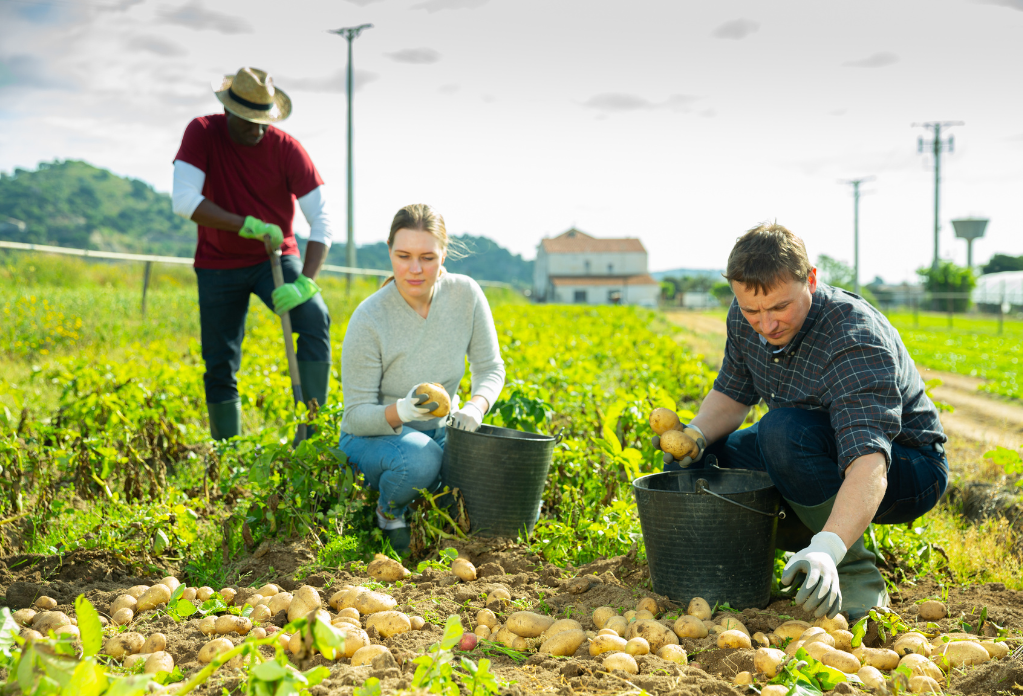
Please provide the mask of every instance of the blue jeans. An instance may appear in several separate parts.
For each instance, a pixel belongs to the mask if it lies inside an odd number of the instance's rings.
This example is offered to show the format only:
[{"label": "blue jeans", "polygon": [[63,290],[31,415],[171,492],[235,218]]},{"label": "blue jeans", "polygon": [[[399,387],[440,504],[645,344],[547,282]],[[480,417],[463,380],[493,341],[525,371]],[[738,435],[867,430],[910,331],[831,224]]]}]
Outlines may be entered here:
[{"label": "blue jeans", "polygon": [[439,487],[441,466],[446,433],[445,427],[429,431],[419,431],[405,426],[400,435],[360,437],[341,432],[339,447],[364,476],[370,487],[380,492],[379,507],[385,512],[399,518],[403,516],[408,506],[418,497],[420,488],[432,491]]},{"label": "blue jeans", "polygon": [[[236,269],[196,269],[199,296],[202,354],[206,368],[204,380],[207,403],[223,403],[237,400],[238,394],[235,375],[240,367],[245,324],[251,294],[255,293],[272,312],[273,305],[271,297],[274,287],[269,259],[258,265]],[[330,317],[322,296],[318,294],[289,312],[293,331],[298,334],[296,354],[298,361],[331,362],[330,331]],[[284,282],[294,282],[303,269],[299,256],[286,255],[281,258]],[[283,363],[283,342],[280,342],[280,355]]]},{"label": "blue jeans", "polygon": [[[844,480],[838,464],[837,444],[828,413],[795,408],[772,409],[759,422],[748,428],[737,431],[708,447],[697,467],[704,467],[710,454],[717,457],[719,467],[766,471],[784,499],[805,506],[816,506],[835,496]],[[944,492],[948,482],[948,465],[943,450],[929,446],[917,449],[892,442],[886,493],[873,519],[876,524],[895,524],[911,522],[934,507]],[[678,468],[676,463],[665,468]]]}]

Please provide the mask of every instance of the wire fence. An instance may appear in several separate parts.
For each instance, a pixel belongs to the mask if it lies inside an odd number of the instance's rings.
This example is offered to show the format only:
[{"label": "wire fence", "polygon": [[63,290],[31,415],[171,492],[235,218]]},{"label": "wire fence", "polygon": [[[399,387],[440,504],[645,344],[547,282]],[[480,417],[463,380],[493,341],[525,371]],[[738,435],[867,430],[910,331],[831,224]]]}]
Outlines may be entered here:
[{"label": "wire fence", "polygon": [[1023,319],[1023,292],[997,291],[987,290],[971,293],[957,292],[913,292],[891,293],[875,292],[875,298],[881,310],[889,315],[898,313],[911,315],[912,328],[934,328],[934,321],[921,321],[922,315],[930,319],[939,316],[944,316],[947,329],[955,329],[957,320],[969,321],[971,329],[977,319],[990,321],[999,336],[1004,332],[1005,321],[1018,321]]}]

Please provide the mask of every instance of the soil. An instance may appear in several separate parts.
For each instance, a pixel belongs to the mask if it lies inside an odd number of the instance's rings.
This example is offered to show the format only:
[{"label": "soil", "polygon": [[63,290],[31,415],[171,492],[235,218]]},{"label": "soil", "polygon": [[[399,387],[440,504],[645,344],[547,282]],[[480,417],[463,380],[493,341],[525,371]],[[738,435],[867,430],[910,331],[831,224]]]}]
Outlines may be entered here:
[{"label": "soil", "polygon": [[[331,678],[312,689],[313,696],[348,696],[370,676],[379,678],[385,695],[409,688],[415,667],[411,660],[441,638],[444,620],[457,613],[469,631],[488,594],[499,586],[509,591],[514,605],[508,611],[524,609],[580,621],[586,630],[596,630],[590,618],[595,607],[610,606],[622,611],[633,608],[645,595],[657,600],[660,619],[669,626],[685,608],[650,591],[647,567],[626,556],[604,559],[580,568],[560,569],[508,541],[486,540],[458,547],[478,568],[479,579],[465,584],[448,572],[428,569],[384,590],[398,600],[398,610],[427,619],[424,628],[382,640],[370,633],[375,642],[389,646],[395,660],[379,659],[372,665],[353,668],[344,659],[331,663],[318,656],[295,666],[305,669],[318,664],[329,666]],[[685,667],[650,656],[639,657],[640,675],[600,672],[600,659],[590,657],[585,645],[570,659],[533,654],[520,661],[490,650],[493,671],[509,685],[501,693],[512,695],[540,693],[589,694],[640,692],[681,696],[748,693],[730,682],[739,671],[753,671],[753,650],[721,650],[712,638],[679,641],[690,657]],[[121,563],[111,554],[74,552],[62,560],[45,556],[15,556],[0,560],[0,588],[12,610],[28,607],[39,594],[54,597],[63,612],[73,616],[73,598],[82,593],[103,613],[115,597],[134,584],[153,584],[158,578],[123,575]],[[980,631],[991,636],[1001,627],[1018,637],[1023,631],[1023,594],[996,583],[951,590],[945,599],[950,617],[940,622],[943,631],[961,630],[961,620],[975,625],[984,607],[989,621]],[[369,583],[370,577],[351,568],[323,571],[299,581],[290,570],[306,563],[310,550],[298,542],[267,545],[257,559],[255,554],[236,565],[242,573],[256,565],[275,569],[273,577],[246,574],[245,588],[273,581],[289,590],[306,583],[317,587],[325,603],[341,585]],[[969,695],[1012,693],[1023,689],[1023,662],[1012,654],[1005,659],[954,672],[946,693]],[[197,652],[210,638],[199,633],[197,619],[178,622],[158,611],[142,614],[131,628],[146,635],[159,631],[167,636],[168,650],[187,677],[198,671]],[[738,617],[750,631],[768,632],[790,618],[813,621],[789,600],[779,598],[763,609],[744,609]],[[919,599],[940,598],[940,587],[929,580],[903,585],[893,597],[893,609],[913,624]],[[226,666],[198,692],[204,696],[219,696],[223,688],[235,692],[241,673]],[[488,644],[483,643],[467,656],[478,659]],[[283,612],[270,622],[284,625]]]}]

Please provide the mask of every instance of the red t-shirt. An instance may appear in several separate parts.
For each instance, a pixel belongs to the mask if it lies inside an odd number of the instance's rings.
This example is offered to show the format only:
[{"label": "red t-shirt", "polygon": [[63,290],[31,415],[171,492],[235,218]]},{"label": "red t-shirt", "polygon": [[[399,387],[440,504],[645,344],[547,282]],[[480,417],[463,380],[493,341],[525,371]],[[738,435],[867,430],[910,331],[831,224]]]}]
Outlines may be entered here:
[{"label": "red t-shirt", "polygon": [[[300,198],[324,183],[301,143],[288,134],[270,125],[258,146],[242,146],[230,140],[225,113],[194,118],[186,128],[180,148],[175,158],[201,169],[206,175],[202,194],[212,202],[228,211],[279,225],[285,238],[281,248],[284,254],[299,255],[292,227],[295,198]],[[252,266],[267,260],[266,246],[260,241],[241,238],[237,233],[199,225],[194,266],[206,269],[231,269]]]}]

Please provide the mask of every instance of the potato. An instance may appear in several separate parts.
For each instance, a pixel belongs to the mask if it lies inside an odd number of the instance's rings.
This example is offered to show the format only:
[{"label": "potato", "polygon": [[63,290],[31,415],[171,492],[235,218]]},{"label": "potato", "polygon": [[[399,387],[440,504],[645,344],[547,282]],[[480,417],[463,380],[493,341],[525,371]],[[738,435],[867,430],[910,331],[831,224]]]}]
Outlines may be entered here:
[{"label": "potato", "polygon": [[160,672],[171,672],[174,667],[174,659],[170,654],[164,651],[158,651],[151,654],[145,662],[143,670],[145,674],[157,674]]},{"label": "potato", "polygon": [[196,592],[196,597],[199,601],[204,602],[210,599],[213,595],[214,591],[211,587],[207,586],[203,586],[198,588]]},{"label": "potato", "polygon": [[197,597],[197,589],[192,587],[186,587],[179,598],[188,601],[194,601]]},{"label": "potato", "polygon": [[588,649],[591,656],[596,656],[604,653],[624,651],[627,644],[627,642],[624,638],[612,636],[597,636],[590,640]]},{"label": "potato", "polygon": [[351,666],[356,667],[369,664],[377,657],[390,651],[387,647],[380,645],[368,645],[356,651],[351,658]]},{"label": "potato", "polygon": [[128,608],[122,608],[113,613],[111,619],[111,623],[116,626],[126,625],[131,623],[134,617],[134,612]]},{"label": "potato", "polygon": [[493,634],[493,640],[502,644],[514,650],[523,651],[528,650],[529,644],[525,638],[520,636],[511,631],[506,627],[502,627]]},{"label": "potato", "polygon": [[848,631],[849,627],[848,621],[844,615],[838,614],[832,619],[830,619],[826,616],[820,617],[814,622],[813,626],[823,628],[826,632],[830,633],[836,630],[843,630]]},{"label": "potato", "polygon": [[170,599],[172,594],[172,590],[164,584],[156,584],[151,587],[137,599],[137,612],[140,613],[150,610],[167,603]]},{"label": "potato", "polygon": [[918,618],[923,621],[939,621],[947,616],[947,607],[942,602],[934,600],[930,600],[920,604],[918,608]]},{"label": "potato", "polygon": [[167,646],[167,639],[165,634],[157,632],[150,635],[140,649],[140,653],[155,653],[165,651]]},{"label": "potato", "polygon": [[686,665],[688,661],[687,653],[680,645],[668,644],[661,647],[661,649],[656,653],[658,658],[681,665]]},{"label": "potato", "polygon": [[988,652],[979,642],[969,641],[952,641],[934,649],[935,656],[942,658],[933,660],[937,665],[946,671],[951,668],[973,665],[986,662],[991,658]]},{"label": "potato", "polygon": [[158,584],[162,584],[167,587],[173,592],[181,584],[179,580],[173,576],[168,576],[160,580]]},{"label": "potato", "polygon": [[208,642],[199,650],[198,659],[199,663],[207,664],[214,660],[217,656],[233,649],[233,645],[229,639],[225,638],[218,638]]},{"label": "potato", "polygon": [[224,635],[233,632],[243,636],[247,634],[252,627],[252,623],[249,618],[227,614],[216,617],[215,628],[217,634]]},{"label": "potato", "polygon": [[834,641],[834,648],[847,652],[851,652],[852,648],[851,644],[852,638],[852,633],[846,630],[837,630],[829,632],[829,634]]},{"label": "potato", "polygon": [[492,632],[489,626],[483,625],[479,625],[475,628],[474,633],[481,639],[486,639],[490,638]]},{"label": "potato", "polygon": [[367,633],[362,629],[349,626],[339,626],[337,629],[345,635],[344,648],[344,657],[351,658],[360,649],[368,646],[372,643]]},{"label": "potato", "polygon": [[256,591],[261,595],[267,597],[272,597],[281,592],[281,588],[274,584],[268,583],[261,587]]},{"label": "potato", "polygon": [[777,675],[779,666],[784,662],[787,656],[783,651],[775,648],[758,648],[754,655],[754,666],[757,672],[764,674],[770,679]]},{"label": "potato", "polygon": [[304,585],[295,592],[292,600],[287,611],[287,617],[289,622],[294,621],[321,607],[321,600],[318,591],[313,587],[308,585]]},{"label": "potato", "polygon": [[336,611],[340,610],[343,606],[343,601],[350,591],[354,589],[352,585],[346,585],[332,595],[329,601],[329,606]]},{"label": "potato", "polygon": [[681,459],[687,456],[693,456],[697,454],[699,450],[699,446],[689,435],[677,430],[670,430],[660,435],[660,446],[663,451],[671,454],[677,459]]},{"label": "potato", "polygon": [[895,669],[899,664],[900,659],[899,655],[892,650],[881,648],[866,648],[861,646],[853,649],[852,654],[859,660],[862,665],[870,666],[885,672]]},{"label": "potato", "polygon": [[304,652],[304,638],[301,631],[292,635],[289,640],[287,649],[295,656],[301,656]]},{"label": "potato", "polygon": [[898,667],[907,666],[911,671],[913,676],[920,675],[930,676],[936,679],[943,679],[943,674],[937,665],[922,655],[915,653],[911,653],[901,658]]},{"label": "potato", "polygon": [[477,571],[474,565],[466,559],[462,558],[456,558],[452,563],[451,570],[458,578],[464,582],[469,582],[477,579]]},{"label": "potato", "polygon": [[375,559],[368,565],[367,570],[368,574],[377,581],[392,583],[403,579],[411,574],[402,564],[388,557],[377,553]]},{"label": "potato", "polygon": [[709,633],[704,623],[695,616],[687,615],[679,618],[675,623],[673,629],[677,636],[681,638],[689,638],[698,639],[706,637]]},{"label": "potato", "polygon": [[753,684],[753,679],[751,673],[748,671],[741,671],[736,674],[732,682],[737,685],[749,685]]},{"label": "potato", "polygon": [[658,609],[658,604],[652,597],[643,597],[636,606],[637,611],[643,611],[641,610],[649,611],[652,615],[656,616]]},{"label": "potato", "polygon": [[978,642],[984,639],[976,635],[962,632],[954,632],[946,634],[942,634],[934,637],[931,641],[932,647],[940,647],[951,641],[961,641],[966,640]]},{"label": "potato", "polygon": [[671,629],[656,621],[652,620],[638,620],[631,624],[624,637],[628,640],[637,637],[641,637],[647,640],[650,646],[650,650],[655,653],[665,644],[678,644],[678,639]]},{"label": "potato", "polygon": [[253,610],[249,616],[249,620],[256,622],[263,622],[269,620],[274,615],[267,605],[261,604],[253,608]]},{"label": "potato", "polygon": [[886,693],[887,687],[884,675],[877,669],[871,666],[863,666],[855,673],[869,689],[881,693]]},{"label": "potato", "polygon": [[727,630],[718,635],[717,646],[720,648],[735,649],[748,648],[752,648],[750,636],[738,630]]},{"label": "potato", "polygon": [[931,646],[926,637],[918,632],[909,632],[900,635],[891,648],[901,657],[911,653],[916,653],[926,656],[931,655]]},{"label": "potato", "polygon": [[979,643],[988,653],[991,659],[1001,659],[1005,657],[1009,654],[1009,649],[1005,642],[997,642],[988,640],[990,641],[983,641]]},{"label": "potato", "polygon": [[257,640],[260,640],[267,637],[268,634],[264,628],[260,626],[258,626],[251,629],[248,636]]},{"label": "potato", "polygon": [[854,674],[859,671],[861,666],[859,662],[855,657],[848,653],[833,648],[819,660],[824,664],[849,674]]},{"label": "potato", "polygon": [[517,611],[510,615],[506,623],[507,628],[514,633],[525,638],[533,638],[541,635],[556,621],[551,617],[527,611]]},{"label": "potato", "polygon": [[492,629],[498,625],[498,622],[494,613],[488,609],[480,609],[476,615],[476,624],[486,626]]},{"label": "potato", "polygon": [[62,626],[71,625],[71,620],[65,613],[58,611],[44,611],[35,615],[32,624],[32,628],[40,633],[44,636],[48,635],[49,630],[55,631]]},{"label": "potato", "polygon": [[355,603],[354,607],[359,611],[361,615],[367,615],[385,611],[389,611],[394,610],[397,605],[397,601],[391,596],[381,593],[369,591],[361,593],[355,598]]},{"label": "potato", "polygon": [[351,618],[357,621],[359,621],[361,617],[360,613],[353,607],[348,607],[350,608],[345,608],[338,611],[338,616]]},{"label": "potato", "polygon": [[750,632],[742,622],[733,617],[727,617],[722,619],[719,625],[723,627],[726,630],[738,630],[744,633],[748,636],[750,636]]},{"label": "potato", "polygon": [[278,646],[283,650],[289,650],[291,636],[288,634],[281,631],[276,636],[276,641]]},{"label": "potato", "polygon": [[74,625],[69,624],[59,627],[54,633],[57,638],[67,638],[76,639],[80,638],[80,631],[78,627]]},{"label": "potato", "polygon": [[643,609],[635,611],[634,618],[637,620],[647,620],[655,618],[653,613],[647,610]]},{"label": "potato", "polygon": [[651,427],[657,435],[661,435],[668,431],[678,427],[681,425],[679,418],[675,412],[669,409],[663,407],[654,409],[650,414],[649,421]]},{"label": "potato", "polygon": [[26,628],[21,630],[19,634],[26,642],[32,642],[42,640],[43,638],[42,634],[35,630]]},{"label": "potato", "polygon": [[723,627],[715,624],[710,627],[710,631],[715,637],[727,630]]},{"label": "potato", "polygon": [[145,585],[137,585],[129,588],[125,593],[131,596],[136,599],[142,596],[150,587]]},{"label": "potato", "polygon": [[411,623],[408,616],[402,612],[394,611],[376,612],[367,618],[366,628],[376,628],[380,636],[385,639],[411,630]]},{"label": "potato", "polygon": [[446,390],[443,385],[436,383],[422,383],[416,387],[416,395],[423,394],[429,395],[426,403],[433,402],[438,404],[437,408],[430,412],[430,415],[437,417],[444,417],[450,412],[450,398]]},{"label": "potato", "polygon": [[712,615],[711,607],[705,599],[699,597],[695,597],[689,602],[686,613],[687,615],[696,617],[701,620],[707,620],[711,619]]},{"label": "potato", "polygon": [[144,664],[147,659],[151,656],[151,653],[140,653],[142,652],[130,655],[127,655],[122,662],[123,667],[128,670],[133,670],[136,665],[140,663]]},{"label": "potato", "polygon": [[615,631],[618,635],[623,636],[628,628],[628,621],[622,616],[613,616],[605,623],[604,628]]},{"label": "potato", "polygon": [[604,628],[599,630],[595,635],[601,635],[620,636],[617,632],[611,629]]},{"label": "potato", "polygon": [[338,627],[345,626],[353,626],[356,628],[362,628],[362,624],[357,620],[347,616],[338,616],[331,621],[331,624]]},{"label": "potato", "polygon": [[766,635],[762,632],[757,631],[751,637],[751,642],[753,646],[758,647],[770,647],[770,642]]},{"label": "potato", "polygon": [[785,639],[782,638],[775,633],[772,632],[767,634],[767,638],[769,642],[771,647],[781,647],[784,643]]},{"label": "potato", "polygon": [[221,589],[219,593],[224,600],[225,603],[229,606],[233,605],[233,601],[238,592],[235,589],[228,587]]},{"label": "potato", "polygon": [[[822,662],[824,657],[828,652],[834,652],[835,648],[825,643],[817,641],[802,644],[803,649],[815,659]],[[856,664],[859,665],[858,659]]]},{"label": "potato", "polygon": [[58,605],[56,600],[47,596],[40,596],[34,601],[33,608],[39,611],[49,611],[55,609]]},{"label": "potato", "polygon": [[206,616],[199,621],[198,630],[205,635],[210,635],[216,632],[216,616]]},{"label": "potato", "polygon": [[626,642],[625,652],[632,656],[645,655],[650,653],[650,645],[648,641],[641,637],[635,637]]},{"label": "potato", "polygon": [[623,617],[627,622],[631,624],[635,619],[637,613],[634,609],[629,611],[626,611],[623,615]]},{"label": "potato", "polygon": [[494,590],[487,596],[485,604],[489,608],[493,605],[500,609],[506,608],[510,602],[511,598],[510,593],[506,590],[502,588],[498,588]]},{"label": "potato", "polygon": [[930,676],[919,675],[910,678],[909,685],[911,693],[927,693],[942,694],[943,692],[939,682]]},{"label": "potato", "polygon": [[580,628],[562,631],[547,638],[540,646],[539,652],[553,655],[566,657],[574,655],[585,640],[585,632]]},{"label": "potato", "polygon": [[812,626],[808,623],[803,621],[793,620],[785,622],[773,630],[773,632],[783,639],[790,638],[794,640],[800,638],[805,631]]},{"label": "potato", "polygon": [[136,632],[126,632],[107,639],[104,645],[103,653],[115,659],[121,660],[128,655],[140,652],[145,640],[141,634]]},{"label": "potato", "polygon": [[790,656],[794,656],[799,649],[803,646],[805,641],[798,639],[789,643],[785,649],[786,655]]},{"label": "potato", "polygon": [[633,656],[622,652],[616,652],[605,657],[602,663],[603,671],[610,672],[617,669],[634,675],[639,673],[639,668]]},{"label": "potato", "polygon": [[137,599],[127,594],[122,594],[115,598],[115,599],[110,605],[108,610],[111,616],[112,616],[118,611],[123,608],[128,608],[134,612],[137,608]]},{"label": "potato", "polygon": [[25,627],[30,626],[37,613],[34,609],[20,609],[13,613],[12,617],[19,626]]},{"label": "potato", "polygon": [[761,691],[760,696],[787,696],[789,687],[778,684],[768,684]]}]

